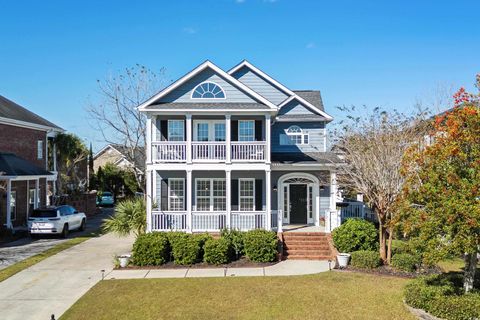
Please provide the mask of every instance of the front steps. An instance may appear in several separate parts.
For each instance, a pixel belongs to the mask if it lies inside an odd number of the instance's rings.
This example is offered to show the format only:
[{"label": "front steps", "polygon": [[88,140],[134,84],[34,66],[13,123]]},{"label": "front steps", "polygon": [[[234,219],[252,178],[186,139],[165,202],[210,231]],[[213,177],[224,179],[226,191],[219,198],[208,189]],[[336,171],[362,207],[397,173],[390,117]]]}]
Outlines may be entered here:
[{"label": "front steps", "polygon": [[322,232],[283,232],[281,236],[283,241],[283,259],[308,260],[329,260],[334,259],[334,253],[333,255],[331,244],[329,240],[330,235]]}]

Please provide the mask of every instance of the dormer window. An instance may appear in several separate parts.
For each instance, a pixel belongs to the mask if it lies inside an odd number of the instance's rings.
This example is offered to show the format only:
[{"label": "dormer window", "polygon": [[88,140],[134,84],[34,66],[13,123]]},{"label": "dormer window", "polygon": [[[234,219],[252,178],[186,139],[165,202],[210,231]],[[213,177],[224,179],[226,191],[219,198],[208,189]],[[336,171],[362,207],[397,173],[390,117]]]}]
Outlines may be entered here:
[{"label": "dormer window", "polygon": [[285,131],[286,134],[282,134],[280,137],[280,144],[283,145],[305,145],[309,144],[309,137],[308,133],[305,133],[300,127],[296,125],[292,125],[287,129]]},{"label": "dormer window", "polygon": [[225,97],[225,93],[222,88],[218,85],[212,82],[205,82],[200,84],[194,89],[192,94],[192,98],[199,99],[224,99]]}]

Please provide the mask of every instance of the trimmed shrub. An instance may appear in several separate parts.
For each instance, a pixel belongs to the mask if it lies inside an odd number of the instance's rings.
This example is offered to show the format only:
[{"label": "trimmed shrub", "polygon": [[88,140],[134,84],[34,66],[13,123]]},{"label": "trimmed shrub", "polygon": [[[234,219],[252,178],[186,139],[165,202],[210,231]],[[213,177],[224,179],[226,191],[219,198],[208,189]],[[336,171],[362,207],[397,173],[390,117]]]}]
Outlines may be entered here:
[{"label": "trimmed shrub", "polygon": [[356,251],[351,253],[351,265],[355,267],[362,268],[371,269],[379,267],[381,265],[381,261],[379,253],[377,251],[361,250],[360,251]]},{"label": "trimmed shrub", "polygon": [[373,223],[367,221],[362,219],[348,219],[346,222],[332,232],[332,236],[335,246],[339,252],[350,252],[362,250],[376,250],[378,245],[377,240],[377,235],[378,233]]},{"label": "trimmed shrub", "polygon": [[260,262],[270,262],[275,261],[277,257],[277,253],[278,239],[276,233],[272,231],[268,231],[259,229],[246,232],[244,238],[244,246],[245,254],[251,261]]},{"label": "trimmed shrub", "polygon": [[223,229],[221,232],[221,237],[227,240],[230,244],[231,250],[234,256],[233,258],[237,259],[244,254],[244,237],[245,233],[237,230],[233,230]]},{"label": "trimmed shrub", "polygon": [[164,233],[157,232],[148,233],[139,235],[136,239],[133,245],[132,256],[132,262],[136,265],[140,266],[153,265],[160,265],[165,263],[169,260],[170,252],[170,248],[167,235]]},{"label": "trimmed shrub", "polygon": [[209,234],[207,233],[202,233],[200,234],[194,234],[193,237],[197,240],[200,247],[200,249],[198,257],[198,261],[203,261],[204,255],[204,247],[207,241],[214,238]]},{"label": "trimmed shrub", "polygon": [[461,277],[443,274],[419,278],[412,281],[405,287],[405,302],[409,305],[415,308],[422,309],[434,316],[444,319],[451,320],[467,320],[480,318],[480,293],[475,293],[463,294],[461,286]]},{"label": "trimmed shrub", "polygon": [[416,270],[416,266],[420,263],[419,262],[418,258],[410,254],[406,253],[399,253],[394,255],[393,256],[391,262],[392,267],[396,268],[396,269],[408,272],[412,272]]},{"label": "trimmed shrub", "polygon": [[173,233],[169,235],[169,239],[172,250],[173,260],[175,264],[184,265],[190,265],[195,263],[199,261],[199,257],[201,252],[200,241],[191,234],[181,233]]},{"label": "trimmed shrub", "polygon": [[228,263],[229,262],[229,258],[231,254],[230,242],[224,238],[218,239],[210,239],[205,243],[204,252],[204,261],[211,264],[216,264],[216,265]]},{"label": "trimmed shrub", "polygon": [[396,255],[397,254],[409,253],[408,247],[408,243],[406,241],[400,240],[392,240],[392,256]]}]

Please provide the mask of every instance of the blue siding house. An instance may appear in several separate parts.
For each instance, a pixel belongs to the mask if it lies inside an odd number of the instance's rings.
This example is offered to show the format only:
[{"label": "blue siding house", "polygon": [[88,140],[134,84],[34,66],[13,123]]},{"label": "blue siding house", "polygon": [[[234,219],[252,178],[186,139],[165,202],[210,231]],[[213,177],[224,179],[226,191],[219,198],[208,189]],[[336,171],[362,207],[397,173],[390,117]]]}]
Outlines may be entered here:
[{"label": "blue siding house", "polygon": [[324,110],[320,90],[291,90],[247,61],[243,61],[228,71],[224,70],[207,60],[138,107],[147,116],[146,167],[147,195],[147,231],[159,231],[182,230],[188,232],[217,232],[225,228],[248,230],[259,228],[281,232],[292,228],[325,233],[331,232],[340,222],[340,216],[336,206],[336,171],[341,159],[326,150],[327,125],[334,119]]}]

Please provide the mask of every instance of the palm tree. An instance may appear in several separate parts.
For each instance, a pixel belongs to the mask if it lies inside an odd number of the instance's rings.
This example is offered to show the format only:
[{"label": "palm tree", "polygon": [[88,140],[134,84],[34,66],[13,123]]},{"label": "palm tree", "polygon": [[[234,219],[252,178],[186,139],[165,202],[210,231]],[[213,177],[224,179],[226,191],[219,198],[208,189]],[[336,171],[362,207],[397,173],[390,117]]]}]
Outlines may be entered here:
[{"label": "palm tree", "polygon": [[113,232],[123,236],[128,235],[133,232],[136,237],[140,234],[144,233],[146,229],[146,205],[144,199],[139,197],[135,197],[137,198],[123,200],[116,205],[114,215],[104,221],[102,228],[105,232]]}]

